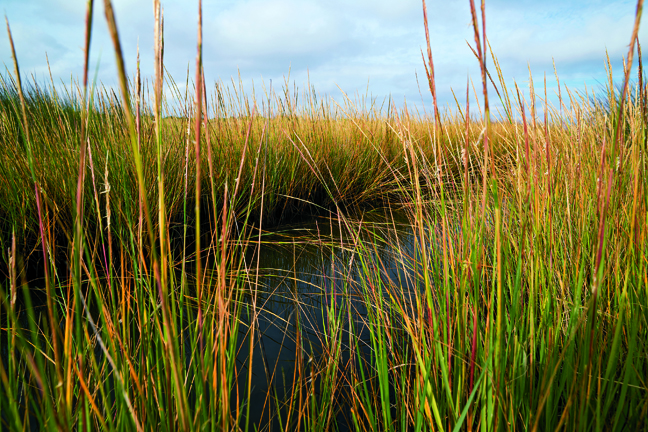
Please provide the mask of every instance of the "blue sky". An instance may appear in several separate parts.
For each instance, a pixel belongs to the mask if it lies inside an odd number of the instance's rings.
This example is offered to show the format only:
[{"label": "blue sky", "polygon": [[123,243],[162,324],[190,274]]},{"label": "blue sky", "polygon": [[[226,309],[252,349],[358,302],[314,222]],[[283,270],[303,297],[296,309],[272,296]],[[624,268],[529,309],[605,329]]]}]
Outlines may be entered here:
[{"label": "blue sky", "polygon": [[[276,88],[290,72],[290,83],[304,89],[309,79],[320,97],[329,96],[341,101],[340,89],[351,95],[368,93],[380,100],[390,94],[400,105],[403,100],[429,109],[431,100],[425,81],[420,49],[425,47],[421,0],[203,0],[205,69],[208,82],[240,76],[248,89],[272,78]],[[509,86],[515,79],[520,87],[528,88],[529,66],[538,90],[546,71],[550,95],[556,91],[552,60],[556,65],[561,82],[574,90],[597,89],[605,82],[605,54],[607,49],[613,64],[616,79],[621,80],[621,59],[626,54],[637,4],[631,1],[573,1],[489,0],[487,4],[487,35]],[[0,5],[10,21],[22,74],[35,76],[38,82],[50,81],[45,55],[49,57],[53,78],[58,83],[82,75],[85,0],[1,0]],[[451,89],[464,101],[467,77],[471,77],[477,88],[481,85],[478,65],[466,42],[474,43],[468,1],[428,1],[428,14],[440,105],[454,105]],[[194,77],[196,42],[197,1],[162,0],[165,17],[165,65],[176,80],[184,84],[188,67]],[[153,12],[151,0],[113,0],[129,73],[134,74],[136,48],[139,40],[143,76],[153,76]],[[102,0],[97,0],[91,51],[92,68],[98,70],[98,79],[108,87],[116,84],[113,48],[106,29]],[[9,42],[3,31],[0,40],[0,59],[12,70]],[[640,42],[648,37],[648,28],[640,30]],[[422,98],[417,85],[416,73],[421,83]]]}]

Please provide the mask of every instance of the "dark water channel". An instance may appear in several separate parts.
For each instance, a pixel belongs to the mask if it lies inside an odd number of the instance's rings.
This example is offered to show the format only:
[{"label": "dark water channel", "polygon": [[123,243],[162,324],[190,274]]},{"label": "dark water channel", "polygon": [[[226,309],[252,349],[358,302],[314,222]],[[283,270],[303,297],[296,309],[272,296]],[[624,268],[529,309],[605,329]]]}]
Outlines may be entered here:
[{"label": "dark water channel", "polygon": [[[261,239],[255,238],[245,254],[249,277],[248,286],[257,287],[246,295],[239,329],[237,367],[239,396],[250,406],[250,430],[279,430],[277,402],[289,399],[292,393],[297,359],[301,357],[305,370],[302,381],[318,390],[321,386],[321,373],[309,378],[310,370],[315,370],[327,360],[325,339],[330,330],[328,311],[333,310],[342,318],[342,353],[339,363],[344,364],[349,361],[351,349],[366,361],[369,368],[373,362],[369,332],[366,328],[367,304],[363,297],[370,277],[385,289],[396,287],[403,293],[413,292],[420,282],[412,263],[421,261],[416,255],[416,239],[410,222],[404,211],[375,210],[356,217],[347,219],[321,217],[274,229],[261,235]],[[339,431],[353,429],[350,411],[344,400],[344,388],[337,387],[333,417]],[[253,339],[252,392],[246,401],[250,354],[248,332],[253,320],[257,332]],[[35,313],[42,314],[46,305],[44,299],[33,295]],[[98,362],[102,361],[103,353],[98,346],[93,350]],[[3,343],[0,354],[5,365],[7,352]],[[90,315],[98,317],[96,306],[90,303]],[[107,395],[110,404],[114,397],[110,389]],[[355,328],[352,337],[348,331],[351,324]],[[282,417],[286,416],[285,410],[280,408]],[[298,334],[301,341],[298,348]]]},{"label": "dark water channel", "polygon": [[[250,248],[247,255],[247,265],[256,269],[258,263],[258,289],[255,294],[250,294],[247,312],[243,312],[240,339],[241,347],[238,358],[239,389],[246,389],[248,372],[247,365],[249,353],[247,331],[254,317],[251,305],[256,294],[257,328],[253,356],[253,389],[250,400],[250,423],[260,428],[278,426],[275,398],[281,401],[290,399],[296,368],[296,358],[302,357],[304,364],[321,364],[326,360],[325,339],[329,324],[328,311],[334,302],[336,312],[342,312],[342,363],[347,362],[357,342],[363,357],[371,364],[370,335],[364,324],[367,315],[366,302],[361,299],[367,277],[379,277],[383,287],[396,286],[407,292],[417,285],[411,263],[415,259],[415,237],[404,213],[395,214],[375,211],[352,220],[320,218],[278,229],[261,237],[261,242]],[[334,408],[337,425],[340,430],[347,430],[353,426],[348,407],[340,399]],[[353,337],[349,337],[349,320],[353,320],[355,329]],[[298,334],[301,339],[299,353],[296,341]]]}]

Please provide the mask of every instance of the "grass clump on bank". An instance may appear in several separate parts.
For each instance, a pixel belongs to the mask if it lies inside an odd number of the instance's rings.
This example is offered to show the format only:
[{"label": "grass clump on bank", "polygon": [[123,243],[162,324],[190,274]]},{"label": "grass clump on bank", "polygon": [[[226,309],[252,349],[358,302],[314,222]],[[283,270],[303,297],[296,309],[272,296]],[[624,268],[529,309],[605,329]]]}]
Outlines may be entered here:
[{"label": "grass clump on bank", "polygon": [[[474,119],[467,108],[429,119],[403,110],[356,110],[350,102],[340,109],[316,103],[314,94],[280,96],[270,92],[264,102],[230,96],[222,85],[205,97],[199,48],[195,95],[183,95],[172,85],[175,100],[186,101],[179,112],[170,112],[163,92],[162,11],[156,2],[156,73],[149,105],[142,101],[138,77],[129,89],[123,67],[118,70],[121,94],[90,89],[87,78],[67,95],[23,85],[15,78],[3,78],[0,96],[0,183],[2,262],[0,348],[0,423],[8,429],[211,430],[332,430],[623,430],[646,427],[648,408],[648,289],[647,271],[646,96],[640,60],[639,84],[605,105],[591,104],[587,98],[568,91],[557,109],[531,95],[527,99],[498,82],[498,95],[506,112],[502,121],[491,123],[485,84],[483,117]],[[328,216],[329,228],[304,241],[321,247],[325,282],[312,288],[322,307],[317,331],[304,313],[308,301],[294,294],[283,343],[294,351],[294,361],[281,372],[264,349],[262,315],[267,312],[261,274],[259,256],[264,253],[263,228],[315,210]],[[377,225],[356,214],[376,204],[409,211],[407,238],[393,217]],[[477,53],[486,83],[486,43],[471,1]],[[110,0],[106,0],[107,21],[114,34],[118,63],[123,65]],[[259,405],[255,390],[261,377],[268,388]],[[639,6],[628,62],[632,58],[641,10]],[[432,53],[426,64],[434,96]],[[292,265],[294,285],[303,278]],[[264,114],[264,104],[279,108]],[[262,363],[264,377],[254,376]]]}]

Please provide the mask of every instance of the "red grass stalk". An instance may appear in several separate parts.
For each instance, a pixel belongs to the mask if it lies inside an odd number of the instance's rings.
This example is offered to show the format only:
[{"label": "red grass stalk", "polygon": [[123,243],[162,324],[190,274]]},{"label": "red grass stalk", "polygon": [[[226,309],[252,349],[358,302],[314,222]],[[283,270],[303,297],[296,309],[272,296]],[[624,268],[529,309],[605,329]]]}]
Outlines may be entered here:
[{"label": "red grass stalk", "polygon": [[[485,58],[486,48],[485,19],[485,5],[483,0],[481,9],[482,13],[482,35],[480,34],[478,22],[478,18],[475,7],[474,0],[470,0],[470,6],[475,40],[480,66],[482,78],[484,102],[484,119],[486,123],[486,130],[483,138],[484,142],[483,178],[482,216],[483,219],[485,212],[486,200],[488,163],[489,147],[488,136],[489,138],[489,107],[488,100],[486,62]],[[481,37],[483,36],[484,41],[484,45],[482,50]]]},{"label": "red grass stalk", "polygon": [[214,179],[213,162],[213,157],[211,143],[211,138],[209,128],[209,118],[207,101],[205,77],[204,76],[204,70],[201,79],[203,91],[202,94],[205,132],[207,152],[209,174],[211,190],[212,202],[213,218],[215,226],[214,229],[217,231],[218,220],[215,196],[215,188],[213,180]]},{"label": "red grass stalk", "polygon": [[154,39],[154,47],[155,63],[154,67],[155,73],[155,105],[156,125],[158,129],[162,126],[159,123],[159,118],[161,110],[163,83],[163,12],[159,0],[154,0],[154,14],[155,18]]},{"label": "red grass stalk", "polygon": [[471,348],[471,355],[469,365],[470,374],[469,383],[468,394],[472,393],[474,381],[474,374],[476,353],[477,335],[477,313],[476,308],[473,311],[473,334]]},{"label": "red grass stalk", "polygon": [[626,95],[628,91],[630,74],[633,61],[635,43],[638,39],[638,35],[643,7],[643,0],[638,0],[636,10],[635,22],[627,57],[627,67],[625,71],[623,91],[621,95],[618,112],[618,118],[615,132],[615,137],[614,154],[616,155],[617,148],[621,139],[622,128],[621,125],[623,118],[623,109]]},{"label": "red grass stalk", "polygon": [[[146,196],[146,192],[143,175],[143,170],[141,156],[137,147],[135,126],[131,111],[130,98],[122,49],[118,34],[117,25],[111,0],[104,0],[104,6],[106,19],[110,35],[113,42],[118,75],[123,107],[123,112],[126,118],[131,138],[131,143],[134,153],[137,175],[137,181],[147,224],[150,246],[154,257],[154,261],[157,261],[157,257],[151,219]],[[157,283],[161,286],[161,280]]]},{"label": "red grass stalk", "polygon": [[202,115],[202,68],[202,0],[198,0],[198,20],[197,43],[196,74],[195,83],[196,87],[195,102],[195,149],[196,171],[195,197],[196,239],[196,286],[198,302],[198,308],[199,344],[201,353],[203,349],[202,330],[203,326],[202,301],[202,270],[201,255],[200,232],[200,208],[201,186],[201,165],[200,142]]},{"label": "red grass stalk", "polygon": [[5,14],[6,26],[13,59],[17,85],[21,106],[23,121],[23,128],[26,136],[31,172],[34,182],[36,181],[35,174],[33,170],[33,161],[31,155],[31,151],[30,147],[31,143],[29,127],[27,120],[26,109],[26,105],[23,92],[22,91],[22,83],[14,44],[8,20]]},{"label": "red grass stalk", "polygon": [[85,37],[84,60],[84,72],[83,79],[84,91],[87,92],[88,76],[88,72],[89,58],[92,29],[93,3],[95,2],[92,0],[88,0],[87,4],[88,3],[85,21]]},{"label": "red grass stalk", "polygon": [[86,21],[85,32],[84,63],[83,79],[84,91],[84,106],[86,107],[85,116],[85,121],[81,121],[81,131],[80,154],[78,178],[77,183],[76,206],[76,240],[78,243],[76,247],[77,252],[78,266],[75,271],[80,279],[80,265],[83,255],[82,251],[83,247],[82,235],[83,195],[83,186],[85,178],[86,160],[86,136],[87,130],[86,123],[89,119],[89,115],[87,103],[87,93],[90,43],[92,26],[93,0],[89,0],[86,12],[85,23]]},{"label": "red grass stalk", "polygon": [[469,127],[470,123],[469,108],[469,79],[467,79],[466,107],[465,124],[465,143],[463,159],[464,165],[464,187],[465,201],[467,204],[468,200],[467,198],[469,193],[468,180],[468,163],[469,141]]},{"label": "red grass stalk", "polygon": [[447,330],[446,335],[446,339],[448,350],[448,382],[452,384],[452,366],[453,348],[451,330],[452,329],[450,315],[450,303],[449,294],[446,290],[446,310],[447,316],[446,320]]},{"label": "red grass stalk", "polygon": [[111,0],[104,0],[105,17],[114,47],[118,75],[123,107],[123,112],[126,118],[131,142],[131,147],[136,167],[138,188],[142,197],[143,208],[146,221],[150,247],[153,258],[153,273],[158,288],[163,318],[164,331],[167,338],[167,345],[170,365],[172,370],[174,384],[178,393],[179,421],[184,429],[189,429],[189,420],[187,416],[188,405],[185,395],[181,390],[182,382],[178,368],[180,364],[176,357],[175,327],[170,315],[166,293],[166,286],[162,281],[161,274],[150,213],[146,197],[146,192],[141,155],[137,147],[135,126],[133,117],[130,109],[131,105],[124,61],[112,4]]},{"label": "red grass stalk", "polygon": [[[137,52],[136,75],[136,123],[137,145],[138,151],[141,151],[141,94],[140,67],[139,46],[138,44]],[[139,215],[138,220],[138,245],[141,255],[142,253],[142,233],[144,221],[143,220],[144,216],[143,209],[143,197],[140,190],[138,194]],[[145,260],[140,259],[140,263]]]},{"label": "red grass stalk", "polygon": [[561,122],[561,126],[564,127],[565,123],[564,124],[563,111],[563,101],[561,91],[561,87],[555,63],[555,60],[551,59],[553,60],[554,72],[556,78],[558,90],[559,104],[559,110]]},{"label": "red grass stalk", "polygon": [[525,147],[526,167],[527,173],[530,174],[530,153],[529,138],[528,127],[525,110],[525,105],[521,97],[520,93],[519,88],[516,83],[516,88],[518,99],[520,106],[523,123],[523,127],[525,139]]},{"label": "red grass stalk", "polygon": [[[633,241],[633,247],[640,246],[638,232],[636,228],[638,220],[636,210],[637,210],[639,182],[639,169],[640,165],[635,159],[635,165],[633,187],[633,201],[632,208],[631,231],[630,237]],[[646,90],[643,83],[643,71],[641,47],[637,38],[638,64],[638,83],[640,91],[641,117],[644,128],[646,125]]]},{"label": "red grass stalk", "polygon": [[[227,322],[229,301],[225,302],[227,244],[229,235],[228,201],[228,185],[225,184],[222,213],[221,236],[218,240],[221,254],[217,272],[216,302],[218,314],[218,327],[216,345],[219,349],[214,349],[214,362],[212,374],[212,387],[215,395],[218,394],[218,379],[221,379],[221,389],[227,389],[227,367],[225,350],[228,334]],[[205,133],[208,156],[209,175],[210,179],[215,233],[218,233],[218,221],[215,194],[213,167],[213,159],[209,126],[209,119],[204,70],[201,78],[202,86],[203,111],[205,122]],[[227,414],[230,410],[229,403],[229,397],[221,394],[220,400],[222,412]],[[221,418],[221,430],[228,430],[228,416],[224,414]]]},{"label": "red grass stalk", "polygon": [[[16,231],[12,230],[12,238],[11,242],[9,274],[10,276],[10,308],[13,312],[15,304],[17,297],[17,262],[16,239],[15,232]],[[14,337],[14,335],[11,336]]]},{"label": "red grass stalk", "polygon": [[[621,96],[615,135],[614,155],[616,155],[618,146],[621,139],[622,129],[621,124],[623,120],[623,108],[626,94],[628,91],[629,81],[629,77],[633,61],[634,49],[635,42],[638,44],[638,34],[643,8],[643,0],[638,0],[636,10],[635,22],[627,58],[628,58],[627,65],[625,72],[623,92]],[[638,164],[637,167],[637,172],[635,176],[635,182],[633,190],[634,194],[633,201],[633,206],[632,229],[634,232],[635,226],[635,222],[636,206],[638,190]],[[638,45],[640,80],[642,71],[641,58],[641,51]],[[639,81],[638,85],[643,89],[643,82]],[[597,272],[598,270],[598,263],[597,265]]]},{"label": "red grass stalk", "polygon": [[422,0],[424,24],[428,58],[427,63],[423,57],[426,74],[428,79],[428,82],[433,99],[435,123],[440,134],[441,128],[440,117],[438,109],[435,79],[435,75],[429,33],[426,2]]},{"label": "red grass stalk", "polygon": [[[481,4],[482,24],[483,47],[483,51],[484,55],[483,60],[483,64],[484,68],[482,72],[486,72],[486,67],[485,69],[486,63],[487,47],[486,30],[485,7],[485,0],[482,0]],[[485,102],[485,105],[488,106],[488,102]],[[485,95],[486,97],[486,91],[484,91]]]},{"label": "red grass stalk", "polygon": [[[593,344],[594,334],[594,321],[596,318],[596,306],[598,295],[599,287],[602,277],[600,269],[603,253],[603,249],[605,241],[605,228],[607,212],[614,180],[614,169],[608,167],[609,171],[608,178],[607,191],[600,218],[598,237],[598,245],[594,271],[593,295],[591,332],[590,336],[589,363],[588,368],[591,369],[592,365]],[[626,65],[623,91],[619,102],[617,123],[615,130],[615,137],[612,156],[616,156],[618,144],[621,139],[623,116],[623,109],[625,98],[628,88],[630,71],[631,71],[635,43],[637,39],[642,12],[643,4],[643,0],[638,0],[636,11],[635,22],[629,48],[627,65]],[[600,194],[602,187],[605,145],[604,144],[601,157],[601,172],[599,177],[601,185],[601,189],[599,189],[598,199],[600,202]]]},{"label": "red grass stalk", "polygon": [[47,250],[47,238],[45,234],[44,224],[42,214],[42,207],[40,197],[40,187],[38,182],[34,183],[39,223],[39,226],[44,264],[45,281],[46,287],[47,309],[50,326],[57,376],[60,383],[62,380],[61,364],[60,362],[58,345],[59,331],[58,321],[55,316],[56,314],[54,307],[52,297],[51,283],[49,271],[49,260]]},{"label": "red grass stalk", "polygon": [[529,81],[530,103],[530,112],[532,129],[534,133],[532,137],[533,143],[533,150],[532,155],[534,164],[532,171],[529,172],[533,179],[534,201],[533,203],[536,210],[534,213],[534,219],[537,223],[538,217],[538,211],[537,213],[538,205],[537,182],[537,142],[535,133],[537,128],[535,101],[535,93],[532,73],[529,65]]},{"label": "red grass stalk", "polygon": [[168,276],[167,253],[166,215],[164,186],[165,182],[162,158],[161,138],[162,120],[161,116],[162,108],[164,75],[163,70],[163,58],[164,44],[163,33],[164,20],[163,9],[160,4],[159,0],[154,0],[154,16],[155,20],[154,29],[154,60],[155,80],[154,87],[155,129],[157,145],[157,171],[158,193],[158,227],[160,247],[161,277],[161,282],[163,286],[167,285]]},{"label": "red grass stalk", "polygon": [[62,375],[58,344],[59,332],[58,322],[56,316],[52,299],[51,282],[49,272],[49,262],[47,250],[47,241],[44,228],[42,214],[42,208],[40,200],[40,188],[39,183],[36,178],[31,150],[31,142],[29,130],[29,124],[27,120],[25,99],[23,94],[21,80],[15,47],[7,17],[5,16],[7,31],[10,43],[15,72],[23,119],[23,127],[26,137],[26,145],[28,153],[29,164],[35,191],[37,206],[44,263],[48,316],[50,323],[52,342],[55,360],[55,364],[58,382],[62,382]]},{"label": "red grass stalk", "polygon": [[548,120],[548,115],[549,105],[547,97],[546,72],[544,73],[544,94],[545,98],[544,121],[545,148],[547,167],[548,202],[549,206],[549,233],[550,231],[549,240],[550,241],[549,248],[550,258],[549,267],[553,268],[553,238],[552,215],[552,202],[553,198],[552,189],[551,156],[551,152],[549,143]]},{"label": "red grass stalk", "polygon": [[135,83],[136,87],[136,91],[135,112],[136,116],[135,121],[137,137],[137,145],[141,152],[141,88],[140,65],[140,60],[139,43],[137,49],[136,74]]}]

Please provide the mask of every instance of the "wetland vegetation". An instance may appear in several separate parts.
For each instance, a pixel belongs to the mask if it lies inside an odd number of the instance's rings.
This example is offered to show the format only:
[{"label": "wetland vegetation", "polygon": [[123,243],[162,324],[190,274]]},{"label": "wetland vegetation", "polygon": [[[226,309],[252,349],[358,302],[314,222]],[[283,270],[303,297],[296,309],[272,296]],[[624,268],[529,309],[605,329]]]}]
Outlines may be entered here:
[{"label": "wetland vegetation", "polygon": [[[482,70],[481,105],[457,104],[456,109],[430,115],[403,107],[360,100],[334,104],[287,84],[256,99],[235,82],[208,89],[203,80],[200,38],[194,85],[183,92],[163,71],[162,17],[156,0],[156,75],[149,89],[141,87],[139,71],[128,81],[109,0],[104,1],[118,61],[119,92],[89,83],[87,72],[77,85],[65,88],[21,81],[14,52],[15,72],[0,79],[0,429],[14,430],[356,430],[360,431],[459,430],[643,430],[648,416],[648,315],[647,180],[648,102],[637,35],[642,9],[639,3],[626,64],[639,63],[636,84],[631,84],[629,66],[622,74],[620,92],[609,67],[609,84],[599,95],[563,88],[556,107],[531,84],[529,89],[508,88],[495,57],[487,53],[483,26],[471,0],[476,55]],[[489,112],[487,80],[494,86],[501,113]],[[432,54],[426,60],[430,89],[436,101]],[[91,23],[88,19],[85,52],[89,50]]]}]

